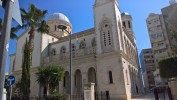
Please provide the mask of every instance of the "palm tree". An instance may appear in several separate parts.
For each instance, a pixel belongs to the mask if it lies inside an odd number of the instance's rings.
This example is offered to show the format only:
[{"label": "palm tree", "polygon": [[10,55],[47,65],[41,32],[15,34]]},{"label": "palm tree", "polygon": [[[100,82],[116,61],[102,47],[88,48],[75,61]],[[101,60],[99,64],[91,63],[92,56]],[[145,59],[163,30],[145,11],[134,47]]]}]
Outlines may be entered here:
[{"label": "palm tree", "polygon": [[[17,37],[18,36],[14,33],[18,31],[18,28],[13,27],[12,29],[11,27],[11,31],[10,38],[12,39],[16,39]],[[0,33],[2,30],[3,24],[2,23],[2,19],[0,17]]]},{"label": "palm tree", "polygon": [[40,33],[49,33],[49,26],[47,25],[45,20],[44,19],[44,18],[48,11],[46,10],[42,10],[38,9],[35,5],[31,4],[29,8],[29,11],[26,11],[26,10],[22,8],[20,9],[21,11],[22,21],[23,25],[22,26],[18,26],[18,28],[26,29],[26,28],[30,29],[28,33],[29,33],[29,39],[30,47],[33,51],[33,42],[35,34],[35,30],[36,31]]},{"label": "palm tree", "polygon": [[[30,52],[27,59],[27,57],[24,58],[29,60],[29,62],[33,61],[32,60],[33,44],[34,37],[36,32],[34,31],[37,31],[39,33],[49,33],[49,26],[47,25],[45,20],[44,19],[45,15],[47,14],[47,10],[41,10],[36,7],[34,7],[36,6],[32,4],[29,6],[29,10],[27,12],[26,10],[22,8],[20,9],[21,11],[22,21],[23,25],[22,26],[18,25],[17,28],[18,29],[29,29],[28,35],[29,33],[29,38],[28,43],[25,44],[28,44],[28,48],[30,49]],[[23,96],[29,97],[30,87],[30,69],[31,63],[30,63],[27,65],[29,66],[25,65],[23,66],[22,71],[22,76],[21,80],[22,82],[22,86],[25,86],[26,89],[24,89],[26,92],[28,94]],[[23,63],[25,63],[24,61]],[[25,79],[25,83],[24,81]],[[27,100],[26,98],[25,100]]]},{"label": "palm tree", "polygon": [[62,80],[64,76],[64,69],[62,67],[58,66],[53,66],[53,65],[51,66],[44,66],[38,69],[38,72],[36,73],[37,77],[37,82],[42,86],[46,88],[47,92],[47,97],[49,94],[49,89],[51,92],[55,92],[54,91],[59,84]]}]

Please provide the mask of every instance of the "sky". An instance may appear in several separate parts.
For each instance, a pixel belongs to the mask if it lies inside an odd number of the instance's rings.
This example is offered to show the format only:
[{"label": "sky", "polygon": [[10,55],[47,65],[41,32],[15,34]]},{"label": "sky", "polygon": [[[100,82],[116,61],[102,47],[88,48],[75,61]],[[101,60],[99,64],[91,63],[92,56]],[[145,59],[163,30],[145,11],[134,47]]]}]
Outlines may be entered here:
[{"label": "sky", "polygon": [[[50,16],[54,13],[59,12],[65,14],[69,19],[72,24],[73,28],[73,33],[74,33],[88,29],[94,27],[94,18],[93,5],[95,1],[96,0],[19,0],[20,6],[22,8],[28,9],[28,8],[31,3],[35,5],[39,8],[44,10],[48,10],[48,13],[45,19],[47,20],[49,15]],[[151,47],[148,33],[146,25],[146,19],[150,13],[155,13],[160,14],[161,12],[161,8],[165,7],[169,5],[169,0],[118,0],[119,5],[121,12],[127,12],[132,15],[133,19],[133,25],[136,39],[137,43],[138,51],[139,52],[143,49]],[[16,41],[11,39],[8,55],[15,53],[16,51]],[[10,71],[9,70],[10,61],[9,56],[8,56],[6,72]],[[4,10],[0,7],[0,18],[3,18],[4,14]],[[14,21],[13,20],[12,25],[13,26],[17,25],[18,24]],[[20,31],[16,34],[19,36],[22,32],[23,31]]]}]

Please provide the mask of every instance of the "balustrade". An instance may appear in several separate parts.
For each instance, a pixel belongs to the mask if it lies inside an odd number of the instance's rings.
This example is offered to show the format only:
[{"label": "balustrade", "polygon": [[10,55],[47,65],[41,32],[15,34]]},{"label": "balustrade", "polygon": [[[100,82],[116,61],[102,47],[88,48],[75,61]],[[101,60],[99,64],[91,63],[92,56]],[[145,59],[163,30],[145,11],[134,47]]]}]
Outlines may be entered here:
[{"label": "balustrade", "polygon": [[[95,47],[90,47],[88,48],[80,49],[73,51],[72,52],[72,58],[75,58],[87,56],[95,55],[96,51]],[[45,64],[53,62],[59,62],[57,61],[67,60],[68,59],[69,61],[69,52],[68,52],[61,54],[53,55],[46,57],[43,58],[43,63]]]}]

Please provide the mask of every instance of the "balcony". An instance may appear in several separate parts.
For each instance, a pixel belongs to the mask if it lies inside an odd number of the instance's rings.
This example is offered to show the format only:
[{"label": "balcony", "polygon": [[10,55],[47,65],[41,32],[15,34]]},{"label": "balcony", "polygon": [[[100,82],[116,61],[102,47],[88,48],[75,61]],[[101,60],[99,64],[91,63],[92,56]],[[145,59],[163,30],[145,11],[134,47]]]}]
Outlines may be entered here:
[{"label": "balcony", "polygon": [[168,45],[164,44],[160,46],[153,47],[153,51],[154,50],[164,49],[168,47],[166,46]]},{"label": "balcony", "polygon": [[[77,58],[81,58],[85,57],[94,56],[96,53],[96,48],[94,47],[88,47],[90,48],[79,49],[75,51],[72,51],[72,57],[73,59]],[[46,64],[54,62],[58,62],[66,60],[69,60],[69,52],[66,52],[66,53],[54,55],[46,57],[43,58],[43,64]]]},{"label": "balcony", "polygon": [[168,57],[168,53],[167,52],[163,52],[161,53],[155,54],[155,57],[157,58],[164,59],[162,58]]}]

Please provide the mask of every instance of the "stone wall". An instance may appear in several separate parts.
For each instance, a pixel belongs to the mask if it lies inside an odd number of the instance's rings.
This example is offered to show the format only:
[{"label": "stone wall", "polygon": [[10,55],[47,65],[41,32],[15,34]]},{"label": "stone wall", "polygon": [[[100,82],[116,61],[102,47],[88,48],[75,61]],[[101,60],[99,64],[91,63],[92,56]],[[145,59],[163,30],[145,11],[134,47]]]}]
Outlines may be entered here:
[{"label": "stone wall", "polygon": [[169,87],[171,88],[171,92],[173,97],[173,100],[177,100],[177,79],[175,80],[171,80],[169,83]]}]

